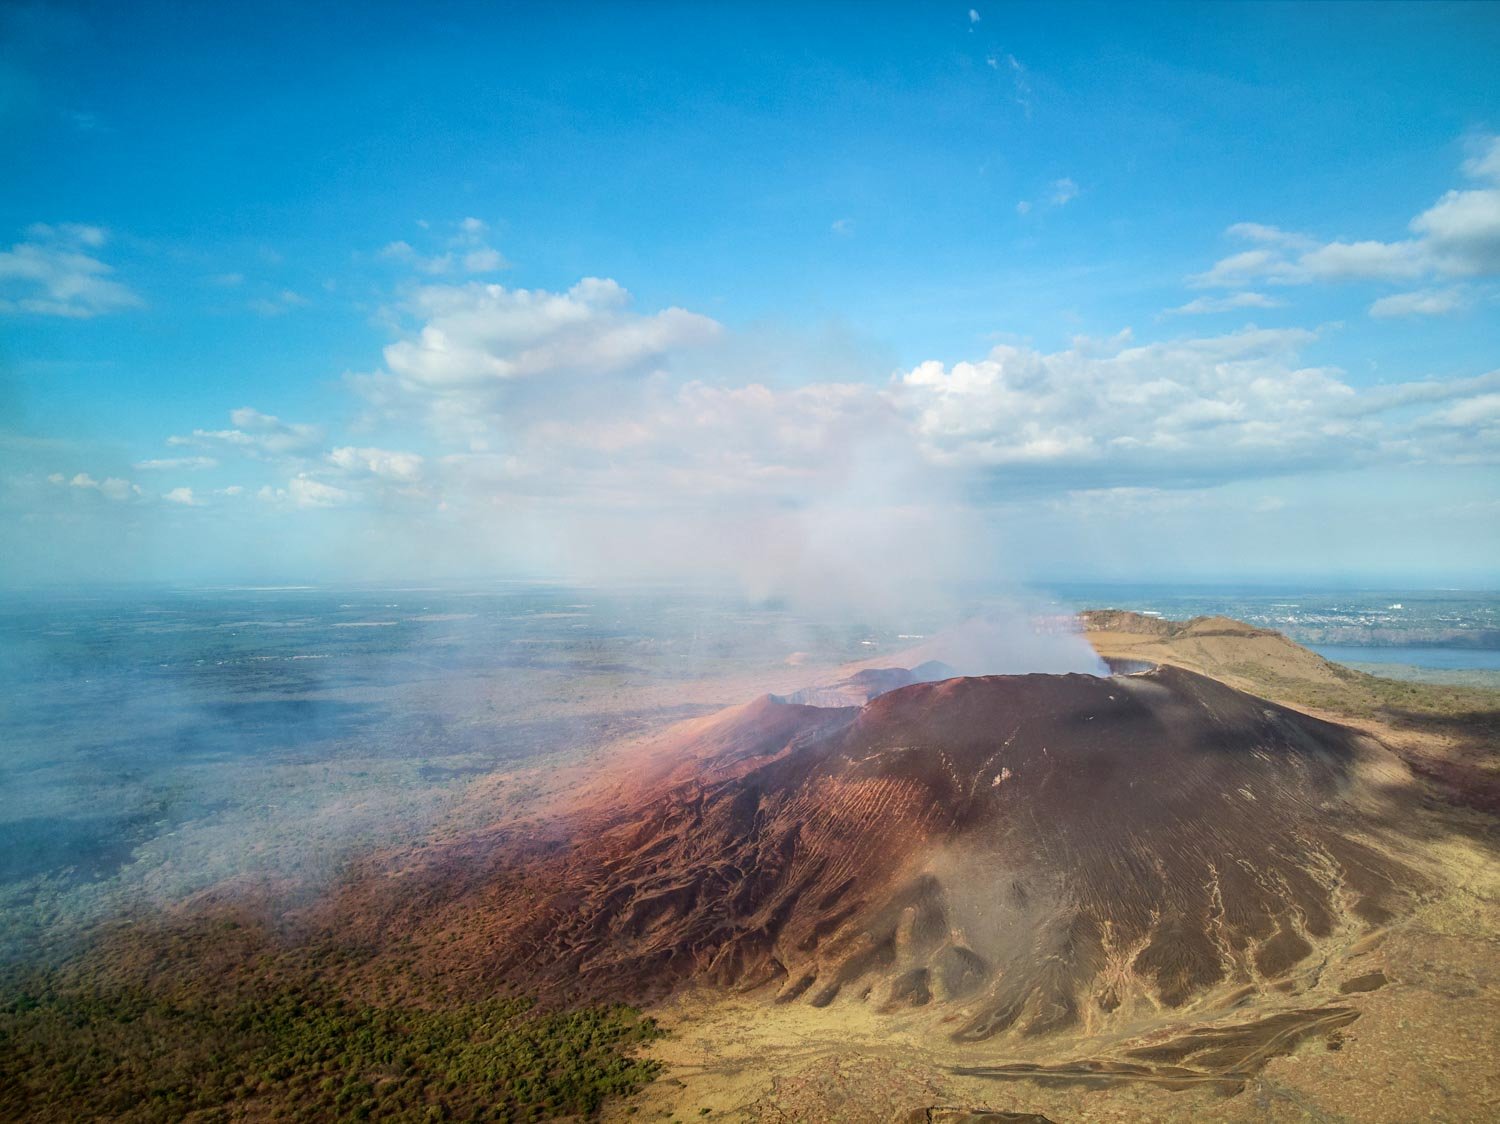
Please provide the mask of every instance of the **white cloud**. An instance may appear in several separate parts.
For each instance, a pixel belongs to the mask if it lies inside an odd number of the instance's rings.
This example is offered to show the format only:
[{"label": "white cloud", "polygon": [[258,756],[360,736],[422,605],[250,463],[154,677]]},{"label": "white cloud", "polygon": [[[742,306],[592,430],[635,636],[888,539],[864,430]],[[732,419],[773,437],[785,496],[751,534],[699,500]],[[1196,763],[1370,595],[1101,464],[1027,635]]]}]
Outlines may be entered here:
[{"label": "white cloud", "polygon": [[288,481],[287,487],[283,489],[263,486],[257,494],[262,501],[278,505],[285,505],[301,509],[315,509],[339,507],[353,502],[358,498],[352,492],[318,480],[305,473],[300,473]]},{"label": "white cloud", "polygon": [[1064,206],[1079,195],[1080,190],[1077,184],[1070,178],[1064,177],[1053,182],[1051,186],[1052,191],[1051,202],[1056,206]]},{"label": "white cloud", "polygon": [[[1033,111],[1032,90],[1027,69],[1013,54],[1007,54],[1005,58],[1012,78],[1013,88],[1013,99],[1023,110],[1026,117],[1030,118]],[[999,70],[998,62],[991,59],[992,68]]]},{"label": "white cloud", "polygon": [[1237,286],[1266,277],[1270,268],[1282,260],[1271,250],[1257,249],[1239,252],[1220,260],[1209,270],[1190,279],[1193,284],[1200,286]]},{"label": "white cloud", "polygon": [[1463,191],[1449,191],[1431,208],[1412,221],[1411,228],[1422,237],[1436,272],[1459,275],[1491,274],[1500,272],[1500,188]]},{"label": "white cloud", "polygon": [[95,492],[111,500],[122,501],[141,496],[142,492],[139,486],[122,478],[110,477],[100,480],[85,472],[80,472],[69,478],[60,473],[54,473],[48,476],[49,482],[59,485],[66,483],[70,488]]},{"label": "white cloud", "polygon": [[1221,313],[1251,308],[1264,309],[1284,308],[1285,302],[1258,292],[1246,291],[1219,297],[1200,297],[1167,311],[1166,315],[1197,315]]},{"label": "white cloud", "polygon": [[303,474],[299,475],[288,482],[288,491],[294,504],[299,507],[328,507],[337,506],[351,501],[355,497],[348,491],[313,479]]},{"label": "white cloud", "polygon": [[515,380],[536,379],[550,380],[636,370],[656,364],[672,351],[704,344],[719,336],[720,326],[709,318],[674,307],[647,316],[631,312],[629,294],[611,279],[586,278],[564,293],[508,288],[492,284],[426,287],[415,292],[409,307],[424,320],[419,333],[385,348],[386,368],[406,388],[432,393],[489,388]]},{"label": "white cloud", "polygon": [[1285,242],[1276,249],[1258,249],[1239,252],[1220,260],[1209,270],[1190,279],[1198,287],[1236,287],[1259,281],[1285,285],[1357,280],[1409,280],[1420,276],[1432,268],[1422,246],[1415,242],[1382,243],[1375,240],[1356,243],[1338,242],[1319,245],[1290,257],[1286,251],[1299,243]]},{"label": "white cloud", "polygon": [[1031,211],[1032,205],[1028,200],[1019,200],[1016,205],[1016,210],[1019,215],[1026,215]]},{"label": "white cloud", "polygon": [[976,9],[971,8],[968,12],[968,18],[971,25],[979,23],[982,17]]},{"label": "white cloud", "polygon": [[70,243],[95,249],[102,247],[108,240],[107,232],[101,227],[86,224],[66,223],[54,225],[43,223],[34,223],[25,228],[24,233],[30,239],[41,241],[52,241]]},{"label": "white cloud", "polygon": [[202,470],[217,467],[219,462],[215,458],[204,456],[189,456],[187,457],[159,458],[148,459],[136,462],[133,467],[138,470],[152,471],[157,470]]},{"label": "white cloud", "polygon": [[413,482],[421,478],[424,460],[422,456],[413,453],[393,451],[370,447],[359,448],[346,446],[333,449],[328,455],[327,460],[333,466],[353,475],[367,475],[398,482]]},{"label": "white cloud", "polygon": [[15,244],[9,251],[0,251],[0,313],[48,315],[81,319],[142,306],[144,302],[133,290],[111,278],[112,268],[92,254],[108,240],[103,228],[74,224],[34,224],[25,230],[28,241]]},{"label": "white cloud", "polygon": [[169,502],[185,506],[202,506],[202,501],[196,498],[191,487],[181,486],[164,493],[163,499]]},{"label": "white cloud", "polygon": [[854,232],[854,224],[852,219],[846,218],[840,218],[832,223],[830,228],[833,233],[843,236],[851,236]]},{"label": "white cloud", "polygon": [[[1407,282],[1430,277],[1486,276],[1500,273],[1500,187],[1450,191],[1407,224],[1414,237],[1395,241],[1370,240],[1320,242],[1305,235],[1288,232],[1273,226],[1246,222],[1233,224],[1226,232],[1232,237],[1257,243],[1259,248],[1231,254],[1189,281],[1204,287],[1240,286],[1259,281],[1286,285],[1367,280]],[[1464,172],[1476,178],[1496,179],[1500,156],[1500,138],[1485,136],[1471,143],[1472,156],[1464,162]]]},{"label": "white cloud", "polygon": [[1472,178],[1500,183],[1500,135],[1477,135],[1470,138],[1467,145],[1470,154],[1464,162],[1462,167],[1465,174]]},{"label": "white cloud", "polygon": [[308,304],[307,298],[289,288],[272,296],[253,299],[246,303],[250,310],[267,317],[279,316]]},{"label": "white cloud", "polygon": [[[429,254],[422,253],[405,240],[398,240],[387,244],[380,252],[381,257],[406,264],[420,272],[432,276],[441,276],[459,272],[471,274],[492,273],[508,268],[509,264],[502,254],[488,243],[489,225],[476,217],[469,217],[452,226],[453,234],[443,242],[441,251]],[[418,223],[425,232],[431,224]]]},{"label": "white cloud", "polygon": [[1309,248],[1317,243],[1303,235],[1286,231],[1278,227],[1250,222],[1242,222],[1231,225],[1226,232],[1229,236],[1248,241],[1295,247]]},{"label": "white cloud", "polygon": [[230,419],[234,428],[217,430],[195,429],[188,435],[175,435],[167,438],[167,444],[176,447],[198,447],[237,453],[259,459],[274,459],[300,456],[310,452],[321,443],[323,434],[319,426],[284,422],[279,418],[248,407],[231,410]]},{"label": "white cloud", "polygon": [[469,273],[478,273],[493,272],[503,269],[507,264],[500,252],[488,246],[470,251],[463,255],[463,269]]},{"label": "white cloud", "polygon": [[1462,291],[1457,289],[1440,290],[1422,290],[1391,295],[1377,299],[1369,308],[1370,315],[1381,318],[1443,315],[1463,308],[1466,302]]},{"label": "white cloud", "polygon": [[1396,280],[1417,277],[1430,269],[1423,247],[1413,242],[1386,243],[1368,240],[1354,243],[1333,242],[1305,252],[1290,270],[1271,279],[1294,283],[1317,281],[1376,280]]},{"label": "white cloud", "polygon": [[[1462,451],[1451,442],[1417,442],[1420,424],[1384,417],[1423,404],[1468,399],[1500,383],[1500,372],[1474,380],[1433,381],[1358,391],[1337,369],[1300,366],[1296,354],[1316,337],[1302,329],[1249,329],[1227,335],[1131,346],[1128,337],[1109,341],[1080,341],[1067,350],[1049,354],[1014,346],[998,346],[984,360],[947,366],[931,360],[901,377],[894,393],[914,418],[915,434],[930,457],[951,466],[1001,470],[1017,479],[1082,479],[1123,484],[1267,475],[1306,468],[1354,463],[1366,458],[1454,457]],[[1483,451],[1466,445],[1463,454],[1500,455],[1500,445]]]},{"label": "white cloud", "polygon": [[1434,419],[1438,424],[1459,427],[1494,426],[1500,423],[1500,392],[1476,396],[1459,402],[1436,415]]},{"label": "white cloud", "polygon": [[[607,502],[619,511],[733,495],[796,503],[846,477],[854,450],[878,449],[880,461],[909,466],[908,476],[942,469],[954,480],[1004,481],[1029,488],[1192,485],[1236,477],[1255,478],[1336,465],[1498,455],[1500,444],[1432,428],[1433,412],[1500,387],[1500,375],[1359,389],[1336,368],[1304,364],[1298,355],[1318,337],[1305,329],[1247,329],[1229,334],[1137,344],[1125,333],[1109,341],[1083,339],[1057,353],[1004,345],[975,363],[921,363],[884,389],[856,382],[812,382],[793,388],[715,380],[693,367],[700,358],[712,371],[721,327],[682,308],[639,314],[613,281],[586,280],[565,293],[505,289],[494,285],[434,286],[416,291],[409,306],[419,323],[386,351],[387,371],[359,383],[389,418],[425,418],[449,452],[430,460],[377,448],[340,446],[324,462],[347,480],[400,485],[420,480],[421,494],[444,502],[466,492],[486,503],[527,495],[570,506]],[[1250,290],[1193,301],[1174,312],[1189,314],[1278,307],[1276,298]],[[1286,245],[1293,236],[1260,230],[1262,246]]]}]

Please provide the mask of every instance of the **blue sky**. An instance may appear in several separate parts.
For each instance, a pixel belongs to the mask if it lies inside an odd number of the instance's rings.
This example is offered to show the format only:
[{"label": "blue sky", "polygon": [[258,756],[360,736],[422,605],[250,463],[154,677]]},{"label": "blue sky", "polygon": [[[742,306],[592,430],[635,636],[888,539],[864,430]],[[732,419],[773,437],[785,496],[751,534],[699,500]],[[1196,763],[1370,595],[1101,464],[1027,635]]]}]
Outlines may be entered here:
[{"label": "blue sky", "polygon": [[138,5],[0,7],[0,120],[13,158],[0,190],[0,422],[0,521],[9,578],[226,580],[555,573],[585,576],[723,572],[756,589],[832,582],[876,556],[892,576],[954,576],[1380,580],[1494,585],[1500,548],[1500,67],[1500,17],[1492,5],[834,6]]}]

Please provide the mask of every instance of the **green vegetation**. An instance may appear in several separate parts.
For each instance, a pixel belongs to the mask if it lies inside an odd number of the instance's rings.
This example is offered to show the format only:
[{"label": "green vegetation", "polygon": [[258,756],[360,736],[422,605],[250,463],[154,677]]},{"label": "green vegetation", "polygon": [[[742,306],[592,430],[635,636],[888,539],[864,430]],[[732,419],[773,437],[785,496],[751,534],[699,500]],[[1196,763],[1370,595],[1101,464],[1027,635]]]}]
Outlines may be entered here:
[{"label": "green vegetation", "polygon": [[222,1120],[251,1116],[293,1120],[527,1121],[596,1112],[605,1096],[628,1095],[658,1074],[659,1062],[632,1056],[633,1049],[662,1035],[655,1021],[621,1006],[543,1013],[516,999],[449,1000],[439,1007],[355,1001],[318,979],[244,986],[163,989],[71,981],[51,973],[10,987],[0,1003],[0,1116],[19,1121],[68,1121],[105,1116],[129,1121]]}]

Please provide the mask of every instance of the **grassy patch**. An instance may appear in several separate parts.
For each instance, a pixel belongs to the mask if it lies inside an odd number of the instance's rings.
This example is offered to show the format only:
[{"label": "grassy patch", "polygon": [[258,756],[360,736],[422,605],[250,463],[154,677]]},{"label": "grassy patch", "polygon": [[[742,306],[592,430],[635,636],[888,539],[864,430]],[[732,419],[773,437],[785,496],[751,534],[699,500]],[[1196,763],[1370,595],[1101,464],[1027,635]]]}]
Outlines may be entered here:
[{"label": "grassy patch", "polygon": [[1477,733],[1492,733],[1500,728],[1500,691],[1481,687],[1453,686],[1384,678],[1334,664],[1329,666],[1336,683],[1283,675],[1255,662],[1228,665],[1224,670],[1256,685],[1262,694],[1291,704],[1328,710],[1359,717],[1380,718],[1398,725],[1435,722]]},{"label": "grassy patch", "polygon": [[48,974],[10,985],[0,1006],[0,1115],[13,1120],[58,1121],[108,1117],[131,1121],[224,1120],[250,1115],[292,1120],[539,1120],[558,1115],[590,1115],[607,1096],[629,1095],[658,1074],[659,1062],[634,1056],[635,1048],[663,1034],[654,1021],[623,1005],[544,1013],[517,999],[448,1000],[438,1007],[352,1001],[333,984],[313,979],[269,981],[259,987],[171,989],[74,981]]}]

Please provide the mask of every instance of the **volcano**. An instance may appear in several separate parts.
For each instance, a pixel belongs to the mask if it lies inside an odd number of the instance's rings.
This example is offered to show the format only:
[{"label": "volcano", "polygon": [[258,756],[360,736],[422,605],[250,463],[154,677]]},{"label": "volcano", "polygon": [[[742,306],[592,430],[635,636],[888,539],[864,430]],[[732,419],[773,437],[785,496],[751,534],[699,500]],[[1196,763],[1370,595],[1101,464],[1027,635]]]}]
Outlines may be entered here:
[{"label": "volcano", "polygon": [[883,1012],[929,1012],[945,1036],[962,1041],[1120,1030],[1177,1011],[1223,1010],[1258,995],[1283,996],[1367,931],[1409,908],[1424,892],[1424,879],[1391,842],[1408,778],[1404,765],[1370,738],[1176,667],[1126,675],[1021,675],[917,681],[932,674],[866,676],[857,686],[884,688],[862,706],[815,706],[770,696],[679,727],[616,760],[548,829],[470,843],[423,871],[417,915],[438,957],[530,995],[650,1002],[688,984],[752,991],[778,1003],[866,1003]]}]

